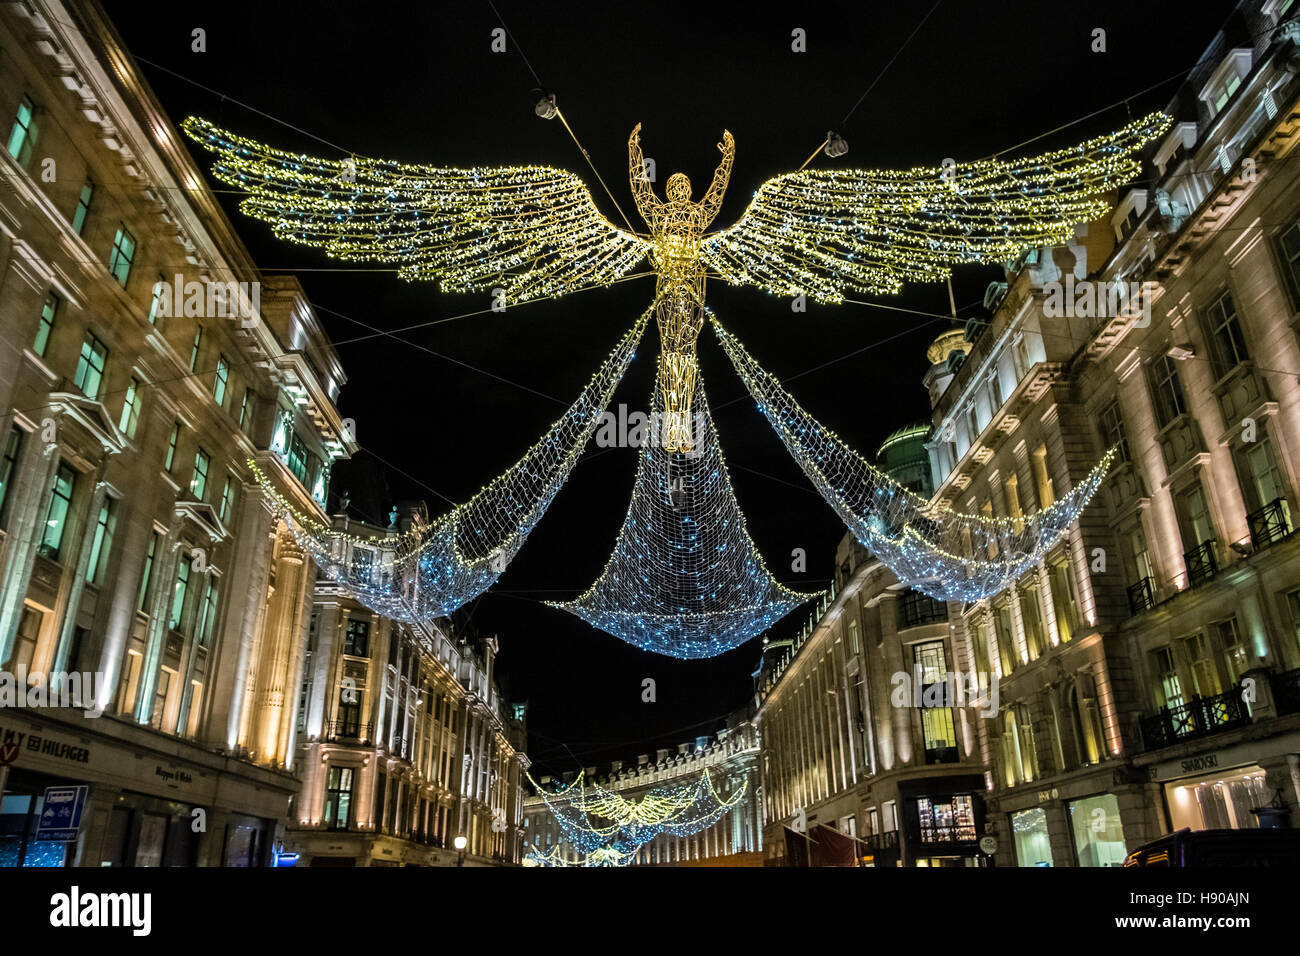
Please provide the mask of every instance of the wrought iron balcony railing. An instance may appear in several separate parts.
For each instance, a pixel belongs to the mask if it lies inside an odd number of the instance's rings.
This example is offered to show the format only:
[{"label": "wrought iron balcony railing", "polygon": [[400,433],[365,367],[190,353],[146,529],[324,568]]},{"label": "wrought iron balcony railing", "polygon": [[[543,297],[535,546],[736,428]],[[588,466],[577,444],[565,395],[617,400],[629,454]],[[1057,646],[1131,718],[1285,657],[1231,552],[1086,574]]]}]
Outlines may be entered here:
[{"label": "wrought iron balcony railing", "polygon": [[1287,501],[1282,498],[1278,498],[1246,516],[1253,547],[1257,551],[1283,539],[1291,533]]},{"label": "wrought iron balcony railing", "polygon": [[1152,578],[1147,576],[1127,588],[1128,601],[1131,613],[1135,615],[1155,607],[1154,584]]},{"label": "wrought iron balcony railing", "polygon": [[1189,587],[1195,587],[1205,582],[1217,574],[1219,569],[1214,547],[1214,540],[1210,539],[1200,544],[1195,548],[1183,555],[1188,575]]},{"label": "wrought iron balcony railing", "polygon": [[1249,724],[1251,719],[1238,691],[1234,690],[1210,697],[1194,697],[1191,701],[1173,708],[1163,708],[1155,714],[1140,718],[1140,727],[1146,751],[1167,746],[1181,740],[1205,737]]}]

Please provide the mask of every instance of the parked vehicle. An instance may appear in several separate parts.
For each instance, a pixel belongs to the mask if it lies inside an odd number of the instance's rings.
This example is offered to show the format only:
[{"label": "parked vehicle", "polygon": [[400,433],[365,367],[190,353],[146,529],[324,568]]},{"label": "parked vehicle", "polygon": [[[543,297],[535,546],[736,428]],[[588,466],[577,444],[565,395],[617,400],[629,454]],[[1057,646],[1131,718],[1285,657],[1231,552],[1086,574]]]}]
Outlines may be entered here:
[{"label": "parked vehicle", "polygon": [[1300,868],[1300,829],[1217,829],[1195,830],[1184,828],[1151,841],[1127,855],[1124,867],[1271,867]]}]

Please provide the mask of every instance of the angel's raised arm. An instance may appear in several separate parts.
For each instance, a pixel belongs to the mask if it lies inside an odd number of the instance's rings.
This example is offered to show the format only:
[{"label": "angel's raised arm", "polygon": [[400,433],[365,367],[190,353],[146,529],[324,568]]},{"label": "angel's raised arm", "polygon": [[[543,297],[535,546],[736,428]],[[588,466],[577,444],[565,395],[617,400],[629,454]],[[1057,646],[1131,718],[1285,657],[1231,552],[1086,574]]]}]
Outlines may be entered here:
[{"label": "angel's raised arm", "polygon": [[638,122],[629,139],[629,177],[632,191],[638,210],[649,223],[657,212],[658,208],[662,203],[654,194],[652,186],[648,177],[643,154],[639,142],[639,133],[641,126]]},{"label": "angel's raised arm", "polygon": [[723,143],[717,144],[724,157],[715,171],[711,184],[701,201],[701,205],[706,209],[710,220],[718,213],[727,187],[734,160],[735,147],[733,138],[729,131],[724,130]]}]

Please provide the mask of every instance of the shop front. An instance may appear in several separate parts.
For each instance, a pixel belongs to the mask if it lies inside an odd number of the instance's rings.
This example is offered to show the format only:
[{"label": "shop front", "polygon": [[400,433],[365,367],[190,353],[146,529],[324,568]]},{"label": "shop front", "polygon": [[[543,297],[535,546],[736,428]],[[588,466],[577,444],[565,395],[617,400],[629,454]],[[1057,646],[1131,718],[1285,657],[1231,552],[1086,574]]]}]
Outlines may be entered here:
[{"label": "shop front", "polygon": [[987,856],[979,849],[979,841],[984,832],[984,781],[982,775],[955,775],[907,781],[899,784],[899,801],[904,844],[902,863],[918,867],[987,866]]},{"label": "shop front", "polygon": [[[298,782],[289,774],[260,768],[205,751],[189,743],[108,715],[90,719],[66,710],[37,711],[0,710],[0,751],[6,759],[0,770],[0,867],[118,866],[131,867],[196,866],[271,866],[276,833]],[[50,822],[45,799],[53,787],[57,794],[74,791],[83,798],[76,826],[59,835],[64,839],[41,838],[40,821]]]}]

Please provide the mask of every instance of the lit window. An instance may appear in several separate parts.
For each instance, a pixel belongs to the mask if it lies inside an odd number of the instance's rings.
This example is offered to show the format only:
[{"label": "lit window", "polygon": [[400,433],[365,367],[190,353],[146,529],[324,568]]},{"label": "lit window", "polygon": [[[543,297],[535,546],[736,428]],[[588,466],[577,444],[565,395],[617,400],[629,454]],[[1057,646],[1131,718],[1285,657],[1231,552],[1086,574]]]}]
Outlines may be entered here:
[{"label": "lit window", "polygon": [[205,497],[210,460],[210,456],[201,448],[196,450],[193,473],[190,485],[190,492],[196,498],[202,501]]},{"label": "lit window", "polygon": [[102,383],[107,353],[106,347],[95,335],[88,333],[82,347],[79,361],[73,383],[90,399],[97,399]]},{"label": "lit window", "polygon": [[1161,355],[1149,368],[1149,374],[1156,401],[1157,410],[1161,426],[1167,425],[1180,415],[1186,414],[1187,408],[1180,380],[1174,360],[1167,355]]},{"label": "lit window", "polygon": [[201,347],[203,332],[202,327],[196,329],[189,362],[190,371],[196,371]]},{"label": "lit window", "polygon": [[169,287],[161,274],[153,287],[149,315],[150,324],[161,327],[159,320],[167,317],[166,313],[172,309],[168,300],[170,296]]},{"label": "lit window", "polygon": [[226,478],[221,497],[219,511],[219,518],[223,524],[228,522],[233,512],[233,508],[235,493],[235,482],[232,476],[228,474]]},{"label": "lit window", "polygon": [[29,97],[23,96],[19,104],[9,140],[8,151],[16,161],[25,166],[30,156],[36,133],[35,116],[35,106]]},{"label": "lit window", "polygon": [[247,432],[251,429],[254,415],[255,397],[251,389],[246,388],[242,396],[239,417],[239,426],[241,430]]},{"label": "lit window", "polygon": [[94,192],[94,184],[87,179],[80,192],[77,205],[72,218],[72,227],[78,235],[82,235]]},{"label": "lit window", "polygon": [[179,438],[180,428],[180,423],[176,421],[170,434],[164,463],[164,467],[166,471],[170,472],[173,466]]},{"label": "lit window", "polygon": [[66,464],[61,464],[56,474],[38,552],[44,557],[55,562],[59,559],[61,545],[66,528],[77,473]]},{"label": "lit window", "polygon": [[86,571],[86,582],[93,584],[101,581],[103,568],[106,564],[110,550],[115,523],[114,501],[110,498],[106,498],[101,506],[96,522],[89,559]]},{"label": "lit window", "polygon": [[48,347],[48,343],[60,302],[59,296],[50,291],[46,296],[42,308],[39,324],[34,343],[33,348],[37,355],[44,356]]},{"label": "lit window", "polygon": [[4,525],[7,514],[6,506],[9,499],[9,492],[17,466],[18,457],[23,437],[23,431],[16,426],[11,426],[3,443],[0,447],[0,526]]},{"label": "lit window", "polygon": [[143,568],[138,595],[137,610],[144,611],[153,569],[156,552],[159,538],[159,534],[155,531],[151,536]]},{"label": "lit window", "polygon": [[171,607],[168,624],[169,629],[178,630],[181,624],[189,582],[191,566],[190,562],[182,558],[178,564],[177,577],[175,582]]},{"label": "lit window", "polygon": [[132,377],[126,391],[119,423],[119,429],[129,438],[135,437],[138,426],[142,398],[140,392],[142,385],[138,378]]},{"label": "lit window", "polygon": [[125,287],[129,277],[136,249],[136,243],[133,236],[124,225],[120,225],[116,233],[109,262],[109,271],[121,286]]},{"label": "lit window", "polygon": [[217,363],[213,386],[213,393],[216,403],[224,409],[229,375],[229,362],[225,355],[220,355]]}]

